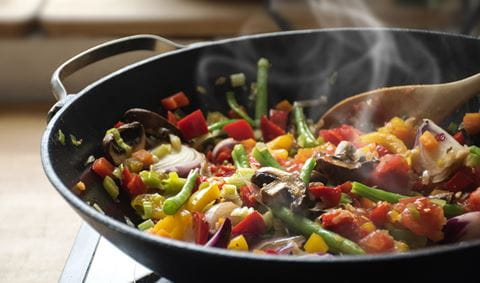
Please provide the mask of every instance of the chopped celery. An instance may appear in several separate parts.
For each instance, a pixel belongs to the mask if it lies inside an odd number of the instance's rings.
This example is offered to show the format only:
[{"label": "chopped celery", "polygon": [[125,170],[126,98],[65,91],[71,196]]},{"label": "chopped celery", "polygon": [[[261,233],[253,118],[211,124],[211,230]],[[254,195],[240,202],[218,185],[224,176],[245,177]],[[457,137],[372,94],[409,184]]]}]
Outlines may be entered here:
[{"label": "chopped celery", "polygon": [[61,143],[59,144],[65,145],[65,136],[62,130],[60,128],[57,133],[57,140]]},{"label": "chopped celery", "polygon": [[77,146],[81,145],[83,141],[83,139],[78,139],[72,134],[70,134],[70,140],[72,144],[72,145]]},{"label": "chopped celery", "polygon": [[245,74],[243,73],[238,73],[230,75],[230,78],[232,87],[240,87],[245,85],[246,79]]},{"label": "chopped celery", "polygon": [[178,136],[171,134],[169,134],[169,137],[172,148],[176,151],[179,151],[181,148],[182,144],[180,138]]},{"label": "chopped celery", "polygon": [[131,146],[126,143],[125,143],[120,134],[119,130],[116,128],[112,128],[106,131],[107,134],[111,134],[112,135],[114,139],[116,144],[125,151],[125,152],[130,153],[132,149]]},{"label": "chopped celery", "polygon": [[178,193],[182,188],[185,183],[186,179],[182,178],[180,178],[176,172],[170,172],[167,179],[162,180],[162,185],[164,189],[165,194],[168,195],[172,195]]},{"label": "chopped celery", "polygon": [[151,228],[155,225],[153,221],[150,219],[147,220],[141,223],[137,226],[140,230],[144,231]]},{"label": "chopped celery", "polygon": [[150,171],[144,170],[139,173],[139,175],[141,178],[144,184],[149,188],[153,188],[160,189],[162,188],[160,175],[156,172],[154,171]]},{"label": "chopped celery", "polygon": [[238,168],[235,173],[231,176],[229,177],[225,177],[224,179],[227,184],[231,184],[237,186],[235,187],[239,188],[249,183],[251,179],[255,172],[255,170],[251,168]]},{"label": "chopped celery", "polygon": [[144,213],[143,217],[146,218],[150,219],[152,216],[153,211],[153,207],[152,202],[148,201],[144,201],[143,204],[143,209]]},{"label": "chopped celery", "polygon": [[110,176],[106,176],[103,181],[103,187],[112,198],[115,199],[118,197],[119,193],[119,188],[115,182]]},{"label": "chopped celery", "polygon": [[156,156],[156,157],[160,159],[162,158],[171,152],[171,148],[172,148],[171,144],[161,144],[152,150],[151,153]]}]

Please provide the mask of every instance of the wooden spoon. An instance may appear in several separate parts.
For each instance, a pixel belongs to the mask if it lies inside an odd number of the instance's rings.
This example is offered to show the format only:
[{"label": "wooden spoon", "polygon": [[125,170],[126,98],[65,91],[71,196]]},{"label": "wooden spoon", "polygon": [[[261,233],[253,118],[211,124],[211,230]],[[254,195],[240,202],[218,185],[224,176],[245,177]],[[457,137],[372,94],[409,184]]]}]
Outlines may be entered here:
[{"label": "wooden spoon", "polygon": [[480,73],[474,75],[461,80],[442,84],[420,85],[397,86],[378,89],[355,95],[341,101],[328,110],[320,119],[317,126],[320,128],[330,128],[338,126],[344,123],[349,124],[361,129],[370,129],[373,127],[381,126],[384,122],[396,116],[400,117],[404,116],[408,117],[427,118],[439,123],[463,104],[471,98],[480,93]]}]

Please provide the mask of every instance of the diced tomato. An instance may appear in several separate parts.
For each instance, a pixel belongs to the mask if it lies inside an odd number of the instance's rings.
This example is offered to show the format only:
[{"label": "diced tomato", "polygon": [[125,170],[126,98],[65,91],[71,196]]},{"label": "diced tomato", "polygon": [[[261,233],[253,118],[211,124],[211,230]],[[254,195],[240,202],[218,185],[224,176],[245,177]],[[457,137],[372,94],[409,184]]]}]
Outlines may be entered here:
[{"label": "diced tomato", "polygon": [[231,123],[230,123],[224,126],[223,129],[228,135],[236,140],[244,140],[252,138],[253,139],[254,138],[254,134],[253,130],[251,126],[246,120],[242,119],[239,120],[235,122]]},{"label": "diced tomato", "polygon": [[244,206],[250,207],[254,207],[256,204],[256,199],[254,194],[254,190],[253,186],[245,185],[240,188],[240,196],[242,200]]},{"label": "diced tomato", "polygon": [[142,149],[133,153],[132,156],[143,163],[144,167],[146,167],[154,163],[154,159],[152,154],[148,151],[144,149]]},{"label": "diced tomato", "polygon": [[342,184],[337,186],[341,191],[341,192],[346,193],[350,193],[352,188],[352,182],[348,181]]},{"label": "diced tomato", "polygon": [[124,125],[125,125],[125,123],[121,121],[119,121],[113,126],[116,128],[118,128]]},{"label": "diced tomato", "polygon": [[388,202],[379,202],[376,207],[370,211],[370,216],[369,218],[373,221],[376,226],[382,226],[386,223],[388,222],[388,214],[390,211],[392,207]]},{"label": "diced tomato", "polygon": [[454,139],[462,145],[466,144],[465,143],[465,139],[464,134],[460,131],[456,133],[453,136]]},{"label": "diced tomato", "polygon": [[366,236],[369,233],[360,228],[360,224],[358,218],[352,212],[342,209],[335,209],[321,215],[321,219],[323,227],[330,230],[335,232],[353,241],[357,241]]},{"label": "diced tomato", "polygon": [[177,93],[161,100],[161,103],[164,108],[168,110],[174,110],[181,107],[186,106],[190,103],[188,97],[184,94],[185,93],[181,91]]},{"label": "diced tomato", "polygon": [[206,122],[203,114],[200,110],[196,110],[177,122],[178,127],[182,133],[185,139],[189,140],[191,139],[208,133],[208,126]]},{"label": "diced tomato", "polygon": [[271,123],[272,122],[284,130],[286,129],[288,121],[288,117],[289,113],[286,111],[271,109],[269,113],[270,119]]},{"label": "diced tomato", "polygon": [[475,177],[473,174],[472,170],[469,168],[463,168],[455,173],[446,183],[445,186],[447,190],[454,192],[460,191],[464,191],[474,186],[475,182]]},{"label": "diced tomato", "polygon": [[281,128],[272,122],[272,121],[268,120],[266,116],[262,116],[260,120],[260,126],[263,138],[265,142],[272,140],[277,137],[282,135],[286,132]]},{"label": "diced tomato", "polygon": [[234,166],[226,164],[227,165],[218,165],[220,166],[215,165],[211,164],[213,165],[210,165],[210,169],[213,175],[219,177],[227,177],[233,175],[233,174],[235,171],[236,170]]},{"label": "diced tomato", "polygon": [[378,186],[389,191],[399,192],[404,192],[407,188],[409,184],[409,178],[408,173],[410,168],[406,160],[400,155],[388,154],[381,158],[380,162],[376,168],[373,177],[373,183]]},{"label": "diced tomato", "polygon": [[382,157],[388,154],[390,154],[390,151],[388,149],[381,145],[376,145],[376,147],[375,148],[380,158],[381,157]]},{"label": "diced tomato", "polygon": [[176,125],[178,120],[176,115],[173,112],[169,111],[167,113],[167,119],[171,124]]},{"label": "diced tomato", "polygon": [[341,196],[342,191],[340,187],[330,187],[322,185],[318,185],[314,183],[311,183],[309,187],[309,191],[316,199],[320,199],[324,205],[328,208],[337,206],[339,203]]},{"label": "diced tomato", "polygon": [[324,140],[336,145],[338,145],[341,141],[345,140],[347,141],[354,142],[358,137],[361,133],[360,131],[349,125],[342,124],[340,127],[327,130],[320,130],[319,134],[323,137]]},{"label": "diced tomato", "polygon": [[206,221],[203,213],[199,212],[193,212],[193,226],[195,233],[195,242],[198,244],[203,245],[208,241],[209,233],[209,225],[207,221]]},{"label": "diced tomato", "polygon": [[428,198],[422,197],[413,197],[409,198],[401,199],[398,204],[394,205],[394,210],[401,213],[401,222],[404,226],[415,234],[421,236],[425,236],[434,241],[439,241],[443,239],[442,229],[447,220],[444,216],[443,209],[438,205],[431,202]]},{"label": "diced tomato", "polygon": [[384,230],[376,230],[360,240],[359,244],[366,252],[371,253],[381,253],[390,252],[394,250],[394,239],[390,236],[388,232]]},{"label": "diced tomato", "polygon": [[147,192],[147,188],[141,179],[139,175],[133,175],[133,176],[130,181],[127,185],[127,189],[132,197],[135,196],[146,193]]},{"label": "diced tomato", "polygon": [[245,236],[256,236],[260,235],[264,233],[266,229],[266,225],[261,214],[255,210],[247,216],[245,218],[232,228],[232,235],[235,236],[241,234]]},{"label": "diced tomato", "polygon": [[470,194],[466,202],[467,208],[472,211],[480,211],[480,188],[478,188]]},{"label": "diced tomato", "polygon": [[97,159],[96,159],[92,165],[92,170],[98,175],[103,178],[105,178],[107,176],[111,176],[114,169],[114,167],[106,158],[102,157]]},{"label": "diced tomato", "polygon": [[221,164],[225,162],[223,161],[227,161],[231,160],[232,156],[231,155],[232,149],[227,147],[225,147],[218,153],[214,161],[217,164]]}]

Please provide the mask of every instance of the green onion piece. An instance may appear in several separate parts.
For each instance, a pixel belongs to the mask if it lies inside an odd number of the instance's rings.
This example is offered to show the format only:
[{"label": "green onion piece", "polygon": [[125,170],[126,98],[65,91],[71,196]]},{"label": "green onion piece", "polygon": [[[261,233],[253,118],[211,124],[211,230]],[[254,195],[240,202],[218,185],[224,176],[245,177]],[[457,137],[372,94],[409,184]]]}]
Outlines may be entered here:
[{"label": "green onion piece", "polygon": [[248,116],[242,108],[241,108],[236,100],[233,92],[230,91],[226,93],[227,102],[230,108],[240,116],[247,121],[250,125],[254,126],[255,124],[253,120]]},{"label": "green onion piece", "polygon": [[198,168],[191,171],[190,172],[184,185],[179,193],[165,200],[163,204],[163,210],[165,214],[170,215],[175,214],[188,199],[191,195],[194,187],[196,183],[197,177],[199,176],[199,172]]},{"label": "green onion piece", "polygon": [[253,151],[253,156],[262,166],[266,166],[273,167],[278,169],[285,170],[284,169],[275,159],[269,152],[267,147],[264,143],[258,142],[254,148]]},{"label": "green onion piece", "polygon": [[208,130],[211,131],[222,129],[224,126],[234,122],[238,121],[238,119],[225,119],[221,120],[208,126]]},{"label": "green onion piece", "polygon": [[140,230],[144,231],[153,227],[154,227],[155,224],[154,223],[151,219],[149,219],[141,223],[137,226]]},{"label": "green onion piece", "polygon": [[112,198],[115,199],[118,197],[119,193],[119,188],[115,182],[110,176],[106,176],[103,181],[103,187]]},{"label": "green onion piece", "polygon": [[180,178],[177,173],[178,172],[170,172],[167,179],[162,180],[162,185],[164,189],[164,194],[167,195],[171,195],[176,194],[181,190],[184,185],[186,181],[184,178]]},{"label": "green onion piece", "polygon": [[149,201],[145,201],[142,203],[144,215],[142,217],[146,219],[148,218],[149,220],[152,216],[153,208],[152,202]]},{"label": "green onion piece", "polygon": [[149,188],[153,188],[160,189],[162,188],[160,175],[156,172],[154,171],[150,171],[144,170],[139,173],[140,178],[141,178],[143,183]]},{"label": "green onion piece", "polygon": [[302,147],[315,147],[321,143],[318,141],[310,130],[306,121],[302,108],[296,101],[293,106],[294,121],[295,121],[297,136],[297,140],[298,144]]},{"label": "green onion piece", "polygon": [[152,150],[151,153],[156,156],[156,157],[160,159],[162,158],[171,152],[171,148],[172,148],[171,144],[161,144]]},{"label": "green onion piece", "polygon": [[59,144],[65,145],[65,136],[62,130],[60,128],[57,133],[57,140],[61,143]]},{"label": "green onion piece", "polygon": [[83,141],[83,139],[78,139],[72,134],[70,134],[70,140],[72,144],[72,145],[77,146],[81,145]]},{"label": "green onion piece", "polygon": [[112,128],[106,131],[107,134],[111,134],[113,137],[117,145],[121,148],[126,152],[128,153],[132,150],[131,146],[124,142],[123,138],[122,138],[118,129],[116,128]]},{"label": "green onion piece", "polygon": [[268,78],[268,71],[270,64],[268,60],[264,58],[260,58],[257,64],[257,70],[256,93],[255,117],[255,121],[260,121],[260,119],[263,115],[267,115],[268,109],[268,94],[267,90]]},{"label": "green onion piece", "polygon": [[250,164],[249,163],[247,154],[243,145],[242,144],[238,144],[234,146],[234,147],[231,154],[236,168],[250,168]]},{"label": "green onion piece", "polygon": [[169,137],[172,148],[176,151],[182,150],[181,149],[182,144],[180,138],[178,136],[171,134],[169,134]]},{"label": "green onion piece", "polygon": [[245,85],[246,79],[245,74],[243,73],[237,73],[235,74],[231,74],[230,77],[232,87],[240,87]]},{"label": "green onion piece", "polygon": [[309,157],[311,158],[307,159],[302,168],[300,174],[300,179],[308,186],[312,172],[316,165],[316,161],[313,157]]}]

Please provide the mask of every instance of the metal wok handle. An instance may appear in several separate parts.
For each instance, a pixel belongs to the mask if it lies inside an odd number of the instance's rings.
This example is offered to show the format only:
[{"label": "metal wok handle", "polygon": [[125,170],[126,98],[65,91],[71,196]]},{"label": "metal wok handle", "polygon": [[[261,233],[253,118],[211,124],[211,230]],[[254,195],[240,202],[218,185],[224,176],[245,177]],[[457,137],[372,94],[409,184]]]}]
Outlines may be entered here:
[{"label": "metal wok handle", "polygon": [[112,56],[132,51],[145,50],[157,50],[162,53],[185,47],[185,46],[178,44],[159,36],[153,35],[135,35],[114,40],[104,43],[89,49],[71,58],[56,69],[52,76],[51,81],[52,90],[53,94],[58,101],[49,112],[48,116],[48,120],[63,106],[70,96],[69,96],[62,81],[63,80],[72,74],[86,66]]}]

